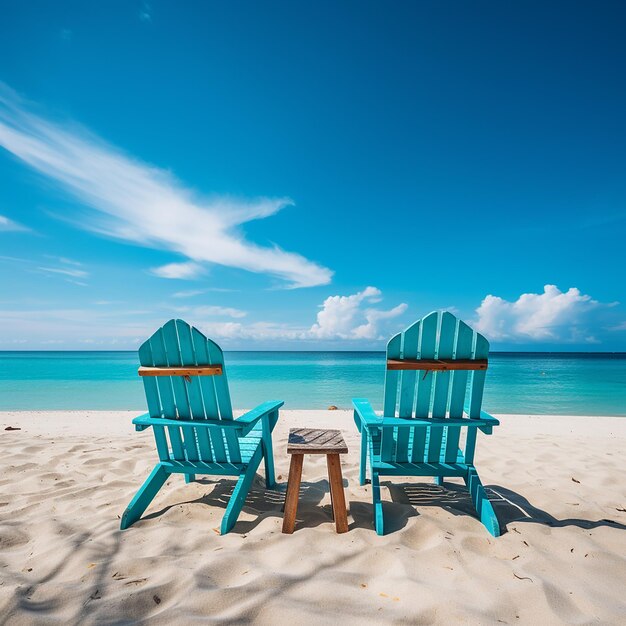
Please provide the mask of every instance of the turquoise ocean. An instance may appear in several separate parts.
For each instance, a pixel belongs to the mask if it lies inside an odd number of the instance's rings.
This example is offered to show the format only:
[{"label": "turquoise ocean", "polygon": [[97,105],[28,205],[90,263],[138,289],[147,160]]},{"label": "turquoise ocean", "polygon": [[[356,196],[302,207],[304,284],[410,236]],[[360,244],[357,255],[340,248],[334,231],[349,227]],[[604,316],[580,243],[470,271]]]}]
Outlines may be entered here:
[{"label": "turquoise ocean", "polygon": [[[497,353],[491,352],[483,408],[494,413],[626,416],[626,353]],[[250,408],[264,400],[280,399],[285,401],[285,409],[324,409],[331,405],[349,409],[352,397],[368,397],[376,409],[381,409],[385,363],[383,352],[227,352],[225,356],[234,408]],[[143,385],[137,374],[137,357],[135,352],[13,352],[0,352],[0,410],[105,409],[144,409]]]}]

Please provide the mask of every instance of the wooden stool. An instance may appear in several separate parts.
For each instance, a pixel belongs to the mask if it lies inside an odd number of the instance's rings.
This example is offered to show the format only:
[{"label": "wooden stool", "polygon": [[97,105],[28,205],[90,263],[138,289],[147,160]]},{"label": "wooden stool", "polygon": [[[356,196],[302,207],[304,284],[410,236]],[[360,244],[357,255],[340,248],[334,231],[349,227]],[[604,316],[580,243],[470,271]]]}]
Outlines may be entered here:
[{"label": "wooden stool", "polygon": [[287,452],[292,455],[291,459],[284,513],[282,533],[294,533],[304,454],[326,454],[332,507],[337,533],[343,533],[348,531],[347,515],[343,485],[340,459],[339,454],[346,454],[348,450],[340,430],[318,429],[290,429]]}]

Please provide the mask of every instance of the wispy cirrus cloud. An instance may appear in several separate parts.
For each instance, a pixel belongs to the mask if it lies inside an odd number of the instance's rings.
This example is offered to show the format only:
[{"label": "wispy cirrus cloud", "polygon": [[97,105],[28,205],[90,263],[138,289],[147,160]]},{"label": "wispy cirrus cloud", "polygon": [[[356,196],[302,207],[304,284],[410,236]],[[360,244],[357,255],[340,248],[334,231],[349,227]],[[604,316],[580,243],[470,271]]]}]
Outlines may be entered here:
[{"label": "wispy cirrus cloud", "polygon": [[172,298],[179,298],[179,299],[195,297],[204,294],[206,291],[202,289],[198,289],[196,290],[184,290],[178,291],[172,294]]},{"label": "wispy cirrus cloud", "polygon": [[84,264],[80,262],[66,257],[61,256],[49,255],[43,255],[47,258],[52,259],[59,262],[63,264],[80,267]]},{"label": "wispy cirrus cloud", "polygon": [[194,262],[184,262],[180,263],[172,263],[151,269],[150,272],[158,277],[172,279],[186,279],[184,280],[195,279],[204,273],[204,269],[202,265]]},{"label": "wispy cirrus cloud", "polygon": [[199,305],[201,306],[188,307],[184,306],[176,307],[172,307],[172,310],[182,314],[190,315],[195,319],[199,319],[216,316],[223,316],[235,318],[242,318],[246,316],[247,312],[236,308],[211,305]]},{"label": "wispy cirrus cloud", "polygon": [[178,291],[172,294],[172,298],[189,298],[194,297],[205,294],[209,292],[231,293],[239,290],[228,288],[208,287],[201,289],[196,289],[184,290]]},{"label": "wispy cirrus cloud", "polygon": [[88,272],[87,271],[74,268],[54,267],[44,267],[43,266],[36,268],[39,270],[48,273],[58,274],[75,278],[84,278],[88,276]]},{"label": "wispy cirrus cloud", "polygon": [[173,252],[196,264],[213,263],[270,275],[286,281],[288,287],[304,287],[328,284],[332,276],[332,271],[295,253],[285,251],[277,246],[264,247],[247,240],[239,229],[243,223],[273,215],[293,202],[288,198],[261,198],[253,200],[243,200],[225,196],[214,196],[205,200],[165,170],[149,165],[131,157],[87,130],[76,125],[53,123],[32,112],[32,108],[7,86],[0,83],[0,145],[30,167],[51,179],[62,189],[81,201],[86,208],[85,214],[70,220],[78,227],[88,229],[100,235]]},{"label": "wispy cirrus cloud", "polygon": [[0,232],[27,232],[31,230],[31,229],[0,214]]},{"label": "wispy cirrus cloud", "polygon": [[139,17],[140,21],[145,22],[152,22],[152,8],[149,3],[143,2],[140,9],[139,13]]},{"label": "wispy cirrus cloud", "polygon": [[86,287],[87,283],[83,281],[91,274],[87,270],[83,269],[82,263],[66,257],[60,257],[52,255],[43,255],[48,259],[58,262],[54,266],[46,265],[37,267],[36,270],[48,275],[57,275],[63,277],[68,282],[78,285],[82,287]]}]

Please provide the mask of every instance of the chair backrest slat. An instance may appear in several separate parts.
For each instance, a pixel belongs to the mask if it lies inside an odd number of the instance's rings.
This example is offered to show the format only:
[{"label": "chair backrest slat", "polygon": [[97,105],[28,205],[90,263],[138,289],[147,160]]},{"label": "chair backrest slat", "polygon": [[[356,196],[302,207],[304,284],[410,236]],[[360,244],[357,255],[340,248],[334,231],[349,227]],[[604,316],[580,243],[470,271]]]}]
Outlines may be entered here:
[{"label": "chair backrest slat", "polygon": [[[171,419],[175,419],[179,417],[174,397],[171,377],[158,377],[157,382],[163,415]],[[154,365],[169,366],[162,329],[159,329],[149,340],[152,351]],[[168,433],[173,457],[177,460],[185,460],[185,456],[181,433],[179,427],[168,427]]]},{"label": "chair backrest slat", "polygon": [[[476,418],[480,417],[486,371],[473,371],[472,381],[470,385],[469,418]],[[467,463],[473,463],[476,441],[476,428],[468,429],[465,450],[465,459]],[[474,358],[487,358],[489,350],[489,345],[486,339],[477,333],[475,339]]]},{"label": "chair backrest slat", "polygon": [[[214,386],[221,419],[226,420],[233,420],[233,414],[227,378],[226,370],[223,364],[223,355],[221,349],[214,342],[210,341],[207,343],[209,358],[213,364],[221,363],[223,368],[223,375],[214,378]],[[241,457],[238,439],[236,433],[230,429],[226,429],[224,433],[224,438],[230,462],[237,463],[241,462]]]},{"label": "chair backrest slat", "polygon": [[[416,387],[415,380],[418,373],[414,370],[403,370],[401,374],[400,394],[398,412],[398,417],[411,417],[413,413]],[[418,321],[403,332],[402,336],[401,353],[401,357],[405,359],[416,359],[418,353],[421,323]],[[396,461],[401,462],[408,462],[409,452],[410,429],[397,429]]]},{"label": "chair backrest slat", "polygon": [[[436,355],[436,359],[448,359],[452,358],[455,340],[457,319],[450,312],[443,312],[439,317],[440,326],[438,332],[438,337]],[[438,418],[446,418],[451,371],[435,371],[429,374],[434,378],[434,388],[432,404],[431,417]],[[431,429],[426,458],[428,462],[440,462],[442,454],[442,443],[447,435],[446,428]]]},{"label": "chair backrest slat", "polygon": [[[401,372],[398,371],[386,370],[385,376],[384,395],[384,400],[383,411],[384,415],[391,415],[395,414],[395,409],[399,385],[399,381]],[[391,339],[387,346],[387,352],[388,358],[399,358],[401,353],[401,342],[402,338],[400,333]]]},{"label": "chair backrest slat", "polygon": [[[464,401],[467,388],[468,374],[468,370],[455,370],[452,374],[452,383],[450,395],[449,414],[449,418],[461,418],[463,415]],[[456,337],[455,350],[453,356],[456,359],[472,359],[472,353],[474,333],[469,326],[459,319]],[[453,463],[457,460],[461,431],[461,427],[448,427],[446,435],[446,446],[444,458],[446,463]]]},{"label": "chair backrest slat", "polygon": [[[202,395],[200,379],[205,377],[191,376],[188,382],[187,390],[192,420],[201,420],[206,419],[206,413]],[[191,329],[188,324],[177,320],[176,324],[180,349],[182,363],[198,365],[194,349],[192,339]],[[210,436],[208,429],[204,428],[199,428],[195,430],[199,460],[209,462],[213,461]]]},{"label": "chair backrest slat", "polygon": [[[166,323],[162,328],[167,360],[169,366],[176,367],[193,363],[183,363],[181,355],[175,319]],[[180,376],[172,376],[170,377],[177,412],[180,418],[186,420],[191,420],[191,411],[188,392],[187,388],[189,384]],[[182,437],[186,460],[193,461],[199,460],[199,456],[197,446],[195,433],[197,429],[189,427],[181,427],[180,432]]]},{"label": "chair backrest slat", "polygon": [[[170,320],[141,346],[139,353],[141,366],[158,367],[201,366],[220,365],[223,373],[213,376],[143,376],[150,416],[195,421],[210,420],[229,420],[233,419],[223,354],[219,346],[182,320]],[[170,448],[167,454],[174,460],[185,461],[228,462],[241,463],[241,454],[237,434],[232,429],[212,430],[210,434],[206,428],[167,426]],[[154,430],[160,457],[166,452],[165,429],[157,426]]]},{"label": "chair backrest slat", "polygon": [[[421,325],[420,344],[418,354],[418,358],[425,359],[434,359],[436,352],[437,318],[431,314],[421,320]],[[428,417],[430,412],[431,396],[433,381],[433,377],[420,371],[417,376],[416,385],[417,384],[415,410],[413,416],[418,417]],[[411,458],[412,462],[423,462],[425,457],[427,431],[423,428],[417,428],[413,430],[413,445],[411,453]]]},{"label": "chair backrest slat", "polygon": [[[216,377],[200,377],[199,381],[203,399],[204,406],[207,418],[214,419],[220,419],[214,380]],[[205,336],[193,327],[191,330],[192,342],[196,359],[200,363],[211,364],[208,349],[208,342]],[[227,458],[226,451],[220,431],[214,431],[214,433],[209,435],[212,445],[214,460],[218,462],[226,462]]]},{"label": "chair backrest slat", "polygon": [[[158,388],[157,379],[150,377],[143,377],[143,382],[148,408],[149,415],[152,417],[161,417],[162,410]],[[169,450],[164,427],[156,426],[153,429],[158,455],[160,460],[164,461],[169,459]],[[146,364],[153,365],[152,351],[149,342],[145,342],[139,349],[139,359],[142,364]]]},{"label": "chair backrest slat", "polygon": [[[462,417],[464,407],[469,405],[469,418],[479,417],[484,386],[486,361],[489,349],[487,340],[449,312],[432,312],[391,339],[388,345],[387,356],[389,363],[385,379],[384,416],[408,419],[457,418]],[[394,428],[385,426],[382,430],[381,459],[388,462],[438,462],[455,463],[459,458],[461,427],[436,427]],[[475,429],[468,429],[464,449],[460,455],[461,459],[472,463],[475,443]],[[420,362],[422,369],[415,369],[416,361]],[[451,367],[453,361],[464,361]],[[402,360],[407,361],[403,368]],[[475,364],[467,362],[482,361]]]}]

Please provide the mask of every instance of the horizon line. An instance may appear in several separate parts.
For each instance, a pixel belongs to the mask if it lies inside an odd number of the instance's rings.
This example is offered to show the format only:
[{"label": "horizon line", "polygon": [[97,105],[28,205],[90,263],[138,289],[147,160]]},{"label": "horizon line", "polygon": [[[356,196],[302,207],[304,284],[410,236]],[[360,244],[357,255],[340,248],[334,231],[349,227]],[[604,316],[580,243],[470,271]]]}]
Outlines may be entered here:
[{"label": "horizon line", "polygon": [[[288,353],[378,353],[384,354],[387,350],[353,350],[331,349],[309,350],[273,349],[253,349],[249,350],[237,349],[223,349],[223,352],[231,353],[235,352],[240,353],[263,352]],[[605,351],[561,350],[490,350],[490,354],[585,354],[608,355],[626,355],[626,351]],[[137,353],[137,349],[96,349],[92,350],[88,349],[42,349],[22,350],[0,349],[0,353],[38,353],[42,352],[55,353]]]}]

